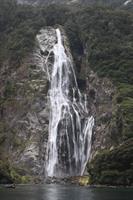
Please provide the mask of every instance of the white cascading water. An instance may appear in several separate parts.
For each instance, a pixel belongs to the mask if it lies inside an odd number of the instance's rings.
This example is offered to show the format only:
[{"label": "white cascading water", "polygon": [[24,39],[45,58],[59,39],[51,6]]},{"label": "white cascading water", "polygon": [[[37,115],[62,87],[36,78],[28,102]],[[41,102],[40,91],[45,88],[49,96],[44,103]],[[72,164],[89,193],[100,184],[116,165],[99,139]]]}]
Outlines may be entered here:
[{"label": "white cascading water", "polygon": [[[81,95],[80,91],[79,91],[74,70],[73,63],[71,56],[68,56],[62,42],[62,38],[60,30],[56,28],[57,42],[54,46],[50,51],[45,62],[46,66],[51,53],[53,54],[54,60],[52,68],[52,72],[48,73],[50,84],[49,94],[50,106],[49,132],[48,144],[47,144],[46,167],[46,176],[51,177],[55,177],[76,176],[83,175],[85,168],[89,158],[91,147],[91,142],[92,130],[94,123],[94,118],[89,116],[89,113],[86,104],[87,103],[86,96]],[[49,70],[47,68],[47,73]]]}]

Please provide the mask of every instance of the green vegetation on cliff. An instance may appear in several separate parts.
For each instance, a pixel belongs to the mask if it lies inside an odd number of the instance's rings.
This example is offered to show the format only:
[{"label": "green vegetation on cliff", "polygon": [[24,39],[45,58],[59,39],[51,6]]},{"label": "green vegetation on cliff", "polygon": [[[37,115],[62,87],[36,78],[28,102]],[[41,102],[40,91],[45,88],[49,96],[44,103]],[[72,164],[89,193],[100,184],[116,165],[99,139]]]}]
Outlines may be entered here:
[{"label": "green vegetation on cliff", "polygon": [[[86,52],[86,57],[87,57],[89,66],[97,73],[99,77],[107,77],[113,82],[117,89],[115,96],[113,97],[114,101],[113,119],[107,124],[112,126],[114,124],[117,131],[117,135],[119,135],[120,146],[117,146],[114,150],[102,151],[98,154],[90,164],[89,171],[91,175],[92,182],[97,184],[122,185],[132,185],[133,183],[132,163],[133,129],[133,86],[132,88],[133,80],[133,36],[132,32],[133,20],[133,15],[129,13],[125,12],[121,10],[115,10],[99,8],[88,8],[83,11],[79,11],[73,22],[74,26],[68,26],[68,32],[72,46],[72,51],[76,53],[74,55],[75,61],[78,56],[77,49],[75,51],[75,47],[77,47],[77,40],[75,45],[74,43],[73,36],[73,31],[75,31],[75,26],[77,26],[77,33],[80,37],[78,44],[82,44],[79,49],[83,48]],[[116,139],[114,138],[114,144]]]},{"label": "green vegetation on cliff", "polygon": [[[22,175],[18,169],[17,173],[14,166],[11,166],[10,157],[8,162],[4,161],[6,159],[3,152],[5,141],[8,143],[9,138],[6,123],[3,119],[3,114],[6,104],[10,103],[16,92],[16,87],[14,82],[10,78],[10,73],[21,66],[20,64],[25,56],[33,49],[35,42],[35,37],[40,28],[42,27],[60,24],[64,26],[68,35],[73,55],[76,65],[78,75],[81,71],[80,57],[85,56],[88,64],[91,69],[97,73],[99,77],[107,77],[113,82],[117,89],[117,92],[114,97],[114,118],[110,123],[114,123],[117,127],[118,135],[120,135],[120,145],[113,150],[103,151],[97,154],[97,155],[89,166],[89,170],[91,177],[93,183],[120,185],[132,185],[133,181],[133,165],[132,161],[133,131],[133,60],[133,36],[132,32],[133,22],[133,14],[126,11],[103,7],[90,7],[84,8],[76,7],[72,12],[72,9],[68,7],[54,5],[46,7],[37,7],[17,5],[15,0],[0,0],[0,70],[4,64],[8,62],[10,67],[3,76],[2,71],[0,75],[7,79],[5,80],[1,79],[4,89],[1,93],[0,102],[0,117],[1,121],[0,126],[0,143],[2,155],[0,153],[0,177],[6,177],[6,180],[18,182],[25,182],[29,179]],[[17,138],[16,133],[9,133],[13,141],[13,145],[21,149],[21,143]]]},{"label": "green vegetation on cliff", "polygon": [[6,156],[6,159],[1,157],[0,162],[0,184],[16,183],[21,183],[25,184],[29,182],[34,182],[34,179],[32,177],[28,175],[24,175],[25,173],[26,172],[22,169],[13,167],[10,162],[8,158]]},{"label": "green vegetation on cliff", "polygon": [[42,15],[41,17],[41,11],[38,15],[38,10],[29,6],[19,6],[17,5],[15,0],[0,0],[0,64],[6,59],[10,60],[18,66],[22,60],[24,56],[31,51],[32,51],[34,45],[35,39],[35,37],[39,29],[46,24],[45,21],[45,17],[44,19]]},{"label": "green vegetation on cliff", "polygon": [[129,139],[123,144],[119,147],[115,148],[115,149],[110,151],[106,150],[98,154],[95,158],[91,163],[88,168],[89,168],[90,176],[91,174],[92,183],[98,184],[113,185],[133,185],[133,143],[133,139]]}]

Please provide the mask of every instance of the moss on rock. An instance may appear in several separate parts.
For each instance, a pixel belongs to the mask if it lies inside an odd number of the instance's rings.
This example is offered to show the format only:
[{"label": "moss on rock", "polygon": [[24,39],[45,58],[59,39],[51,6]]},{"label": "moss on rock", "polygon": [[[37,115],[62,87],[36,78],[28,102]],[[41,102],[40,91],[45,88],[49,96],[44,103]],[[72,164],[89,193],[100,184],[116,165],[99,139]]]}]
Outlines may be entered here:
[{"label": "moss on rock", "polygon": [[130,139],[125,142],[118,147],[112,150],[109,150],[103,151],[100,153],[96,155],[96,156],[89,165],[88,170],[91,176],[91,179],[92,183],[98,184],[117,185],[123,185],[125,186],[130,185],[128,186],[133,185],[133,139]]},{"label": "moss on rock", "polygon": [[10,163],[8,158],[2,158],[2,161],[0,158],[0,184],[9,184],[13,183],[20,184],[35,183],[34,182],[36,183],[38,179],[37,177],[27,175],[28,173],[23,169],[12,166],[11,163]]},{"label": "moss on rock", "polygon": [[89,185],[90,184],[90,180],[89,176],[82,176],[84,177],[80,177],[79,180],[79,185],[84,186]]}]

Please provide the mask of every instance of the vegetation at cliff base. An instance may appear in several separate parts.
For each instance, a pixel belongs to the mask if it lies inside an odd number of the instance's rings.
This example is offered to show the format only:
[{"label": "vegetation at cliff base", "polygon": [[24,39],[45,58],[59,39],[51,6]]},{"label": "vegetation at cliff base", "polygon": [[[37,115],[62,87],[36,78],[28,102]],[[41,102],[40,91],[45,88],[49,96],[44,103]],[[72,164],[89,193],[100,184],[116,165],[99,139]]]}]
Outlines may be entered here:
[{"label": "vegetation at cliff base", "polygon": [[118,147],[115,149],[110,151],[106,150],[98,154],[97,155],[93,161],[91,163],[88,168],[89,168],[90,176],[91,174],[92,183],[98,184],[111,185],[118,185],[118,186],[122,185],[129,186],[133,185],[133,143],[133,139],[130,139],[127,141],[119,147]]},{"label": "vegetation at cliff base", "polygon": [[[6,109],[6,105],[10,104],[14,104],[13,98],[16,94],[17,87],[11,77],[12,72],[21,67],[23,61],[33,49],[36,43],[36,35],[42,27],[62,25],[65,29],[69,39],[72,52],[75,63],[76,64],[77,76],[81,76],[81,58],[85,56],[89,67],[101,78],[105,77],[111,80],[116,88],[117,93],[113,97],[114,102],[113,119],[108,123],[112,124],[115,123],[116,129],[120,138],[120,144],[112,150],[104,150],[99,152],[89,166],[88,170],[91,176],[91,182],[96,184],[119,185],[133,185],[133,100],[133,35],[132,31],[133,25],[133,14],[127,10],[117,9],[110,7],[93,6],[81,7],[78,5],[73,10],[68,6],[59,5],[43,6],[33,7],[29,5],[18,5],[15,0],[0,0],[0,74],[1,78],[0,83],[2,86],[0,100],[0,144],[1,148],[0,161],[0,183],[6,182],[26,183],[32,179],[28,174],[28,172],[23,172],[10,162],[10,155],[8,155],[8,161],[6,161],[6,156],[3,150],[7,144],[9,135],[12,137],[12,144],[13,148],[23,148],[21,141],[16,137],[17,133],[15,132],[9,131],[10,127],[7,127],[7,122],[3,120],[3,116]],[[1,70],[4,66],[8,66],[8,70],[5,72]],[[83,77],[85,81],[87,77]]]}]

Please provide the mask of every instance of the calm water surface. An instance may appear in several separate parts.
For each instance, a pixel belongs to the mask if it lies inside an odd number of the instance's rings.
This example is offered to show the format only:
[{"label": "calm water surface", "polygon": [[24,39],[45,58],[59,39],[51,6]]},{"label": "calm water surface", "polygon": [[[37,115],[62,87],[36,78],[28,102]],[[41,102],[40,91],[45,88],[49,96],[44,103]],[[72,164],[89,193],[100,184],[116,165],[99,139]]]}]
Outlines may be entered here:
[{"label": "calm water surface", "polygon": [[35,185],[33,186],[19,186],[18,185],[16,189],[0,189],[0,200],[133,200],[133,189],[129,189],[117,188],[113,189],[109,188],[101,188],[93,189],[86,187],[75,186],[51,185],[44,185],[38,186],[40,185]]}]

